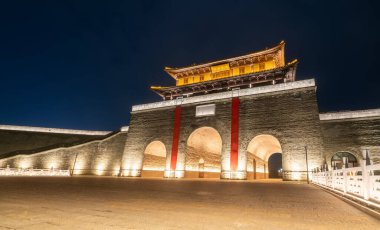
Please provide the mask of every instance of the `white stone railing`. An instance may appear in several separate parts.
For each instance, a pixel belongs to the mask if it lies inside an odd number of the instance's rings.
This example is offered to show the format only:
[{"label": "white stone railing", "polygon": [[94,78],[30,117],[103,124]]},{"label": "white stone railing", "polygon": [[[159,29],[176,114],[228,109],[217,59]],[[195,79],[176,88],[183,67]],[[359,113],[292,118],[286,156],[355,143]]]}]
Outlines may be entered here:
[{"label": "white stone railing", "polygon": [[68,170],[48,169],[29,169],[9,168],[0,168],[0,176],[70,176],[70,171]]},{"label": "white stone railing", "polygon": [[380,164],[372,165],[365,165],[365,162],[363,162],[361,167],[348,168],[336,170],[329,171],[315,172],[312,173],[312,182],[327,189],[337,192],[344,196],[361,201],[367,204],[380,208]]}]

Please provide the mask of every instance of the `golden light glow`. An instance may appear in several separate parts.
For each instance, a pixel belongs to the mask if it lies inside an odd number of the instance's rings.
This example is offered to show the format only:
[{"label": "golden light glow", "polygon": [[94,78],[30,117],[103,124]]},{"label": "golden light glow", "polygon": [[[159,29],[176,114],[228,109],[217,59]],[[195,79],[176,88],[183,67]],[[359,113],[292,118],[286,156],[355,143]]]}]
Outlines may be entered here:
[{"label": "golden light glow", "polygon": [[236,172],[226,171],[222,173],[224,175],[222,175],[224,179],[246,179],[246,173],[244,172],[238,172],[240,171]]},{"label": "golden light glow", "polygon": [[59,157],[62,155],[54,154],[49,156],[48,155],[48,160],[44,162],[43,167],[43,168],[52,169],[52,168],[55,169],[61,169],[62,159]]},{"label": "golden light glow", "polygon": [[285,42],[283,41],[276,46],[272,48],[241,56],[217,61],[204,64],[180,68],[175,68],[165,67],[165,71],[176,80],[176,85],[179,86],[208,81],[218,79],[231,77],[263,71],[285,66],[284,50]]},{"label": "golden light glow", "polygon": [[55,163],[50,163],[48,167],[50,169],[57,169],[57,164]]},{"label": "golden light glow", "polygon": [[211,72],[214,73],[223,71],[230,70],[230,66],[228,63],[226,64],[211,66]]},{"label": "golden light glow", "polygon": [[30,158],[22,158],[19,163],[18,166],[20,168],[24,169],[31,168],[32,166],[32,162]]},{"label": "golden light glow", "polygon": [[203,128],[196,129],[189,137],[187,143],[188,146],[197,149],[197,151],[202,152],[207,152],[215,154],[221,154],[222,142],[222,140],[218,132],[214,128],[208,127],[201,127]]},{"label": "golden light glow", "polygon": [[123,169],[122,170],[123,175],[126,176],[137,176],[140,168],[140,166],[138,162],[133,163],[133,164],[130,162],[125,164]]},{"label": "golden light glow", "polygon": [[175,177],[178,178],[183,178],[184,176],[184,171],[175,171]]},{"label": "golden light glow", "polygon": [[144,167],[143,170],[150,171],[163,171],[163,168],[161,167]]},{"label": "golden light glow", "polygon": [[166,148],[164,144],[160,141],[151,141],[153,142],[149,143],[144,152],[143,164],[142,169],[145,170],[153,171],[152,169],[154,169],[154,171],[164,171],[165,170],[166,162]]},{"label": "golden light glow", "polygon": [[291,172],[291,179],[294,180],[300,180],[301,178],[301,172],[298,171],[301,171],[301,168],[299,164],[295,162],[293,162],[289,165],[291,166],[291,170],[294,172]]},{"label": "golden light glow", "polygon": [[80,162],[76,162],[75,165],[73,173],[74,175],[82,173],[80,172],[82,169],[84,164],[81,160]]},{"label": "golden light glow", "polygon": [[120,165],[115,165],[113,168],[113,175],[117,176],[118,174],[119,176],[120,170]]},{"label": "golden light glow", "polygon": [[179,86],[208,81],[213,80],[234,77],[247,74],[273,69],[278,67],[273,59],[269,61],[264,61],[259,63],[248,65],[240,66],[232,68],[229,67],[229,63],[221,66],[211,66],[211,71],[207,73],[200,74],[188,76],[180,78],[176,81],[176,85]]},{"label": "golden light glow", "polygon": [[292,177],[291,179],[296,180],[300,180],[301,178],[301,173],[299,172],[292,172],[291,176],[292,174],[291,178]]},{"label": "golden light glow", "polygon": [[104,175],[108,172],[109,168],[109,159],[103,159],[105,158],[98,160],[98,162],[96,164],[96,175]]},{"label": "golden light glow", "polygon": [[165,170],[164,173],[164,177],[166,178],[173,177],[174,176],[174,172],[169,170]]},{"label": "golden light glow", "polygon": [[101,163],[97,165],[96,171],[97,175],[103,175],[105,167],[104,164]]},{"label": "golden light glow", "polygon": [[201,127],[192,132],[187,141],[186,154],[185,171],[199,171],[200,167],[206,172],[221,172],[221,160],[222,140],[217,130],[213,128],[209,127]]},{"label": "golden light glow", "polygon": [[131,171],[130,175],[134,177],[138,176],[138,170],[131,170]]},{"label": "golden light glow", "polygon": [[123,172],[123,176],[126,176],[135,177],[139,176],[140,173],[139,172],[141,171],[137,170],[133,169],[135,170],[128,170],[124,169]]},{"label": "golden light glow", "polygon": [[166,148],[164,144],[160,141],[152,141],[146,148],[144,154],[148,154],[160,157],[166,157]]},{"label": "golden light glow", "polygon": [[[264,168],[262,165],[261,167],[257,167],[256,170],[256,172],[260,173],[264,173]],[[247,172],[253,172],[253,167],[251,167],[247,169]]]},{"label": "golden light glow", "polygon": [[[221,171],[222,170],[212,169],[205,169],[201,171],[204,172],[213,172],[220,173]],[[198,168],[194,169],[190,168],[186,168],[186,171],[197,172],[199,172],[199,169]]]},{"label": "golden light glow", "polygon": [[248,146],[247,151],[252,154],[256,156],[266,162],[267,162],[270,156],[275,153],[282,153],[282,149],[280,144],[278,140],[274,137],[270,135],[259,135],[254,138],[251,141]]}]

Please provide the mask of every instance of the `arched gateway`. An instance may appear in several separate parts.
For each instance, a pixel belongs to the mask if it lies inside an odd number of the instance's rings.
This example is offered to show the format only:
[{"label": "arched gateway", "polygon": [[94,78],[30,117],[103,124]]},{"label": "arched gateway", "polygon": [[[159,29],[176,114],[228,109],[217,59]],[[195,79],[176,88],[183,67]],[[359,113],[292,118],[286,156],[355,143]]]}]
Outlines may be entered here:
[{"label": "arched gateway", "polygon": [[142,169],[142,177],[163,177],[166,163],[166,148],[164,144],[160,141],[153,141],[149,143],[144,152],[143,164]]},{"label": "arched gateway", "polygon": [[274,136],[270,135],[258,135],[251,140],[247,148],[247,157],[248,161],[247,163],[248,179],[261,179],[268,178],[269,169],[268,168],[268,161],[271,156],[275,154],[282,154],[282,149],[280,143]]},{"label": "arched gateway", "polygon": [[185,164],[185,177],[192,178],[219,178],[221,170],[221,162],[222,140],[220,134],[214,128],[208,127],[204,127],[196,129],[192,132],[187,141],[186,149]]}]

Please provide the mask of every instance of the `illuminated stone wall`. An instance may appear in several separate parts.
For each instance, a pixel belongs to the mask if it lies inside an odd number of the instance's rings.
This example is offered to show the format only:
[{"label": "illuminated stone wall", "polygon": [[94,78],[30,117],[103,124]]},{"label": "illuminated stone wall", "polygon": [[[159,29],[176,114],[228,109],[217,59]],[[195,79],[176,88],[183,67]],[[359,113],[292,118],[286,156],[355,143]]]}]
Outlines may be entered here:
[{"label": "illuminated stone wall", "polygon": [[[247,177],[246,172],[252,170],[252,165],[246,164],[253,159],[247,155],[248,144],[256,136],[266,134],[277,138],[281,145],[283,156],[283,169],[288,172],[285,179],[295,180],[306,179],[305,145],[308,149],[309,168],[318,167],[323,161],[323,151],[321,131],[315,89],[314,85],[303,86],[298,88],[240,96],[239,123],[239,153],[238,170],[244,172],[243,178]],[[231,116],[231,98],[212,99],[213,100],[182,104],[177,164],[176,171],[183,171],[176,176],[185,177],[186,161],[192,161],[192,167],[196,168],[196,159],[191,159],[198,156],[188,149],[187,142],[189,137],[196,129],[204,127],[211,127],[219,133],[222,140],[220,159],[216,159],[214,163],[216,168],[220,166],[220,170],[228,172],[230,168]],[[167,150],[166,170],[170,170],[170,162],[174,122],[174,106],[165,106],[150,109],[148,104],[145,109],[132,111],[129,135],[126,144],[123,162],[124,176],[140,176],[144,155],[144,150],[151,141],[158,140],[164,143]],[[215,115],[195,117],[196,105],[216,104]],[[263,164],[258,164],[257,171],[258,175],[264,171]],[[190,153],[187,160],[186,151]],[[143,108],[143,105],[138,107]]]},{"label": "illuminated stone wall", "polygon": [[[152,110],[143,112],[131,112],[131,119],[123,157],[122,170],[122,176],[136,176],[141,175],[141,171],[143,164],[144,154],[145,150],[150,143],[154,141],[159,141],[163,143],[167,151],[166,164],[167,168],[170,160],[174,116],[174,107],[168,107],[170,108]],[[155,171],[154,168],[162,166],[160,164],[156,165],[149,163],[149,167]],[[158,171],[155,175],[159,174]]]},{"label": "illuminated stone wall", "polygon": [[[196,117],[195,114],[196,105],[183,105],[181,117],[181,127],[177,166],[179,170],[184,170],[187,165],[187,177],[190,177],[192,167],[196,168],[199,160],[193,159],[202,156],[205,162],[205,171],[209,172],[209,177],[214,177],[213,173],[216,174],[220,177],[220,171],[229,168],[230,162],[229,160],[230,156],[230,129],[231,123],[230,119],[231,111],[231,99],[218,100],[208,103],[202,103],[205,104],[215,104],[215,116],[204,116]],[[188,142],[190,135],[197,130],[204,127],[214,129],[219,137],[213,137],[212,140],[215,141],[220,138],[221,138],[221,151],[211,151],[211,148],[207,149],[208,148],[201,149],[197,148],[197,153],[193,150],[195,150]],[[214,160],[210,159],[212,156],[217,158]],[[186,153],[188,153],[189,157],[187,160]],[[216,149],[220,144],[216,144]],[[212,132],[209,136],[214,135]]]},{"label": "illuminated stone wall", "polygon": [[293,171],[286,174],[285,179],[305,179],[306,173],[302,172],[306,170],[305,145],[308,149],[308,160],[310,169],[317,165],[321,164],[323,150],[322,139],[320,130],[319,115],[315,90],[315,87],[306,87],[306,88],[290,90],[285,92],[278,92],[262,95],[254,95],[241,98],[240,110],[239,157],[239,168],[242,169],[246,168],[248,145],[253,138],[259,135],[271,135],[276,138],[280,142],[282,150],[283,168],[284,171]]},{"label": "illuminated stone wall", "polygon": [[48,169],[52,168],[57,169],[68,169],[72,170],[74,168],[73,173],[79,175],[117,175],[119,172],[125,141],[127,136],[127,132],[120,132],[111,136],[99,141],[90,141],[90,142],[66,148],[59,148],[29,155],[19,155],[1,160],[0,161],[0,167],[7,167],[8,165],[12,168],[27,168]]},{"label": "illuminated stone wall", "polygon": [[104,135],[96,135],[70,134],[57,133],[39,132],[32,131],[12,130],[0,130],[0,158],[6,157],[12,152],[19,150],[31,150],[35,149],[59,144],[65,144],[79,142],[84,142],[92,140],[98,138],[100,138]]},{"label": "illuminated stone wall", "polygon": [[324,120],[321,121],[326,161],[330,168],[331,162],[331,157],[338,152],[349,152],[355,156],[360,164],[363,157],[363,151],[368,150],[370,154],[370,157],[373,163],[380,163],[380,116],[374,117],[363,117],[347,119],[347,118],[340,119]]},{"label": "illuminated stone wall", "polygon": [[[248,180],[259,179],[263,179],[268,178],[266,174],[264,172],[269,170],[267,168],[269,163],[261,159],[255,155],[248,152],[247,155],[247,178]],[[255,158],[256,162],[256,177],[255,179],[254,171],[253,162]]]},{"label": "illuminated stone wall", "polygon": [[[165,146],[167,151],[166,166],[166,170],[170,170],[170,163],[174,122],[174,107],[163,108],[141,111],[132,112],[128,138],[124,153],[123,162],[124,176],[140,175],[142,168],[145,148],[153,141],[161,141]],[[195,117],[195,105],[183,105],[182,109],[181,118],[180,137],[178,149],[177,171],[185,172],[185,161],[187,141],[192,132],[201,127],[211,127],[218,131],[222,140],[222,147],[221,156],[218,161],[229,166],[229,153],[230,123],[230,99],[224,99],[212,103],[216,103],[216,115],[211,117]]]},{"label": "illuminated stone wall", "polygon": [[165,169],[166,165],[166,157],[167,153],[165,145],[161,142],[156,140],[149,143],[144,152],[143,160],[142,173],[141,177],[159,177],[161,178],[165,175],[163,173]]}]

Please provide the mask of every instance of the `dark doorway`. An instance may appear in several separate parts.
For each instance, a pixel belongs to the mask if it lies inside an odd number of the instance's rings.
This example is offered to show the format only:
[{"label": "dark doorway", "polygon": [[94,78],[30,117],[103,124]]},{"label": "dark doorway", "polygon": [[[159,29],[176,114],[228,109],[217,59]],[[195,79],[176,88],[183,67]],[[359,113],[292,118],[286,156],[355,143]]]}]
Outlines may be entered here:
[{"label": "dark doorway", "polygon": [[268,164],[269,178],[282,178],[282,154],[280,153],[275,153],[271,155],[268,160]]},{"label": "dark doorway", "polygon": [[337,169],[342,169],[343,165],[345,165],[345,168],[356,167],[358,166],[358,162],[356,157],[352,154],[348,152],[339,152],[335,154],[334,154],[331,159],[331,167]]}]

